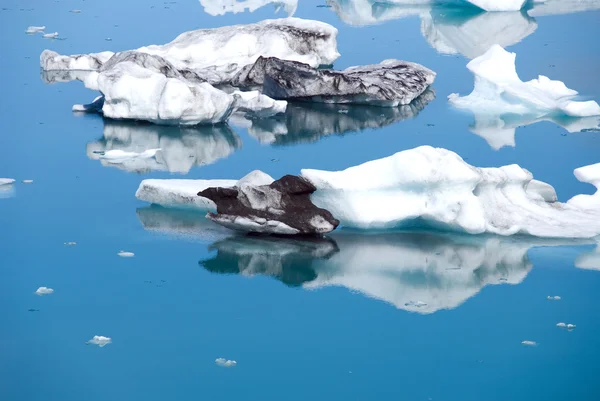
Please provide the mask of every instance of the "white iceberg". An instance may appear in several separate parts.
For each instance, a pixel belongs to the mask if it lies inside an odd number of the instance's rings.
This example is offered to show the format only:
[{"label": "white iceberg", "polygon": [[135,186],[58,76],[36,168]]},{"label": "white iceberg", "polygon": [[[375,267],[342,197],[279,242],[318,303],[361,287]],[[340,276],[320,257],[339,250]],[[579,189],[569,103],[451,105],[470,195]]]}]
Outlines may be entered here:
[{"label": "white iceberg", "polygon": [[[212,29],[202,29],[183,33],[171,42],[164,45],[155,45],[139,48],[136,52],[160,56],[179,70],[191,70],[202,75],[214,84],[228,81],[244,66],[254,63],[260,56],[271,57],[302,62],[314,67],[331,64],[340,56],[337,50],[336,38],[338,31],[330,25],[322,22],[295,18],[265,20],[254,24],[230,26]],[[62,56],[47,50],[40,55],[40,64],[43,70],[97,70],[113,56],[112,52],[97,53],[86,55]]]},{"label": "white iceberg", "polygon": [[[489,233],[503,235],[525,234],[542,237],[559,237],[590,238],[600,234],[600,208],[582,208],[580,198],[572,203],[548,202],[555,196],[549,185],[536,182],[531,186],[532,174],[517,165],[511,165],[498,168],[477,168],[468,164],[456,154],[448,150],[424,146],[400,152],[394,155],[336,172],[303,169],[301,175],[316,186],[318,190],[310,197],[316,206],[328,210],[340,221],[342,226],[366,229],[382,229],[418,225],[460,231],[472,234]],[[593,205],[592,201],[586,200],[584,205]],[[594,177],[585,176],[590,180]]]},{"label": "white iceberg", "polygon": [[563,322],[561,322],[556,325],[556,326],[560,328],[566,328],[567,326],[567,324]]},{"label": "white iceberg", "polygon": [[577,179],[582,182],[591,184],[596,187],[597,191],[592,195],[578,195],[570,199],[567,204],[578,208],[590,210],[596,210],[600,209],[600,163],[575,169],[574,173]]},{"label": "white iceberg", "polygon": [[53,293],[55,291],[51,288],[45,287],[39,287],[35,292],[35,294],[41,296],[45,295],[49,295]]},{"label": "white iceberg", "polygon": [[534,341],[529,340],[525,340],[520,344],[528,346],[537,346],[537,343]]},{"label": "white iceberg", "polygon": [[233,367],[237,365],[237,362],[234,360],[227,360],[224,358],[217,358],[215,361],[215,362],[218,366],[225,367],[230,368],[228,367]]},{"label": "white iceberg", "polygon": [[108,344],[112,344],[112,339],[109,337],[95,335],[92,339],[86,342],[86,344],[90,345],[98,345],[99,347],[103,347]]},{"label": "white iceberg", "polygon": [[29,26],[26,30],[25,32],[28,34],[41,33],[43,33],[46,28],[46,26]]},{"label": "white iceberg", "polygon": [[241,91],[237,90],[232,93],[236,100],[235,107],[237,111],[251,113],[252,118],[261,117],[268,117],[284,113],[287,108],[287,101],[283,100],[275,100],[267,96],[262,94],[258,91]]},{"label": "white iceberg", "polygon": [[515,62],[516,54],[508,52],[498,45],[494,45],[483,55],[468,63],[467,68],[475,75],[475,83],[473,92],[467,96],[461,97],[457,94],[450,94],[449,99],[450,103],[456,107],[471,110],[474,114],[491,115],[510,113],[518,115],[534,115],[538,118],[558,113],[564,115],[574,117],[600,116],[600,107],[595,101],[576,101],[572,99],[579,93],[566,87],[562,81],[554,81],[544,76],[540,76],[536,79],[526,82],[522,82],[516,72]]},{"label": "white iceberg", "polygon": [[550,300],[561,300],[561,297],[559,296],[547,296],[547,299]]},{"label": "white iceberg", "polygon": [[0,186],[5,186],[12,185],[15,181],[14,179],[6,178],[0,178]]},{"label": "white iceberg", "polygon": [[[203,127],[185,127],[161,126],[153,124],[140,124],[132,122],[104,120],[104,136],[99,140],[88,143],[86,151],[88,158],[99,161],[105,166],[117,167],[126,171],[141,173],[153,171],[167,171],[173,173],[187,174],[194,166],[208,165],[228,156],[241,146],[242,142],[238,135],[225,124]],[[106,155],[115,151],[131,154],[134,158],[125,158],[121,160],[107,159]],[[152,149],[161,149],[150,157],[137,157]]]},{"label": "white iceberg", "polygon": [[488,11],[518,11],[524,7],[528,0],[466,0],[466,1],[483,10]]},{"label": "white iceberg", "polygon": [[254,185],[269,185],[275,180],[268,175],[260,171],[255,170],[239,180],[200,180],[178,179],[148,179],[141,182],[135,196],[140,200],[165,207],[184,208],[198,209],[204,211],[216,211],[216,206],[214,202],[206,198],[197,195],[199,192],[212,187],[228,187],[241,186],[245,184]]},{"label": "white iceberg", "polygon": [[133,257],[136,255],[132,252],[131,252],[120,250],[117,254],[118,256],[123,257],[130,258],[128,257]]},{"label": "white iceberg", "polygon": [[42,37],[45,38],[53,39],[58,38],[59,35],[58,32],[55,32],[51,33],[43,34]]},{"label": "white iceberg", "polygon": [[227,13],[242,13],[247,11],[252,12],[264,6],[271,4],[276,7],[276,12],[282,9],[288,16],[292,16],[296,11],[298,4],[298,0],[199,0],[205,12],[213,16],[223,15]]}]

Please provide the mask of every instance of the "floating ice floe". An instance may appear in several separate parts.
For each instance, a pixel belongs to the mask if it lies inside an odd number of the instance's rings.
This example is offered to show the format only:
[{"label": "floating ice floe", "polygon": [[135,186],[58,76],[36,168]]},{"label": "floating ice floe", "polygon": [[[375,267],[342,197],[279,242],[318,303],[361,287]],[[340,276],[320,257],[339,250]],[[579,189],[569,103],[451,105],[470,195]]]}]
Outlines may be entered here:
[{"label": "floating ice floe", "polygon": [[39,287],[35,292],[35,294],[41,296],[45,295],[49,295],[53,293],[55,291],[51,288],[45,287]]},{"label": "floating ice floe", "polygon": [[32,184],[33,182],[33,180],[29,179],[25,179],[27,180],[22,180],[22,183],[27,184]]},{"label": "floating ice floe", "polygon": [[[136,52],[155,55],[163,58],[179,70],[192,70],[214,84],[227,82],[244,66],[254,63],[259,56],[272,57],[303,62],[314,67],[331,64],[339,57],[336,41],[337,29],[325,23],[295,18],[285,18],[276,20],[265,20],[254,24],[230,26],[212,29],[204,29],[186,32],[180,35],[173,41],[164,45],[155,45],[139,48]],[[86,55],[63,56],[47,50],[40,57],[40,64],[43,70],[97,70],[113,56],[112,52],[97,53]]]},{"label": "floating ice floe", "polygon": [[569,205],[583,209],[592,210],[596,210],[600,209],[600,163],[592,165],[578,168],[574,170],[574,174],[579,181],[590,184],[596,187],[597,191],[592,195],[578,195],[572,198],[568,202]]},{"label": "floating ice floe", "polygon": [[199,192],[198,196],[206,198],[215,203],[217,207],[217,213],[209,213],[206,217],[216,223],[235,230],[250,232],[289,235],[323,234],[334,230],[339,223],[328,211],[317,207],[310,201],[310,196],[316,189],[311,183],[300,177],[287,175],[269,184],[256,184],[244,182],[233,187],[212,187]]},{"label": "floating ice floe", "polygon": [[[556,194],[550,185],[533,180],[532,174],[515,164],[498,168],[477,168],[468,164],[456,154],[444,149],[424,146],[413,149],[399,152],[392,156],[369,162],[337,172],[303,169],[300,174],[318,188],[311,198],[315,205],[332,213],[335,218],[340,220],[342,226],[366,229],[384,229],[417,225],[461,231],[471,234],[489,233],[503,235],[524,234],[541,237],[558,237],[591,238],[600,234],[600,207],[581,207],[581,203],[592,206],[593,200],[580,201],[578,197],[566,203],[554,202]],[[596,182],[590,175],[585,177],[591,181]],[[585,170],[595,173],[595,167]]]},{"label": "floating ice floe", "polygon": [[234,360],[227,360],[224,358],[217,358],[215,361],[215,362],[218,366],[225,367],[230,368],[228,367],[233,367],[237,365],[237,362]]},{"label": "floating ice floe", "polygon": [[43,33],[46,28],[46,26],[29,26],[25,32],[28,34],[41,33]]},{"label": "floating ice floe", "polygon": [[270,57],[259,57],[255,64],[244,67],[232,80],[232,85],[245,88],[261,87],[264,94],[275,99],[296,100],[306,100],[323,103],[342,103],[365,104],[386,107],[395,107],[399,105],[407,105],[420,95],[433,83],[436,73],[416,63],[394,60],[385,60],[379,64],[353,67],[340,71],[317,69],[302,63]]},{"label": "floating ice floe", "polygon": [[275,115],[285,113],[287,106],[287,102],[280,100],[274,100],[269,97],[262,94],[258,91],[248,91],[244,92],[237,90],[231,94],[236,98],[236,111],[247,112],[253,117],[269,117]]},{"label": "floating ice floe", "polygon": [[567,324],[563,322],[561,322],[556,325],[556,326],[560,328],[567,328],[568,330],[572,330],[576,328],[576,325],[572,324]]},{"label": "floating ice floe", "polygon": [[[479,236],[434,232],[386,232],[366,233],[341,230],[324,237],[290,237],[234,236],[214,242],[208,249],[213,252],[210,258],[199,261],[201,265],[210,272],[224,274],[239,274],[243,276],[267,275],[274,278],[289,286],[313,290],[331,287],[341,287],[390,304],[399,309],[422,314],[430,314],[440,310],[456,308],[477,294],[489,285],[516,285],[522,282],[533,266],[527,255],[530,248],[585,244],[590,241],[552,240],[529,237],[505,237]],[[173,234],[181,229],[178,223],[170,227]]]},{"label": "floating ice floe", "polygon": [[524,116],[529,119],[549,119],[553,116],[560,115],[572,117],[588,117],[600,115],[600,107],[595,101],[576,101],[572,99],[579,93],[568,88],[560,81],[554,81],[544,76],[540,76],[536,79],[526,82],[522,82],[516,73],[515,64],[516,54],[507,52],[500,46],[494,45],[483,55],[469,62],[467,68],[475,75],[475,84],[473,92],[467,96],[461,97],[457,94],[451,94],[448,101],[456,107],[472,110],[476,117],[476,121],[494,121],[500,119],[502,115],[509,114],[520,116]]},{"label": "floating ice floe", "polygon": [[[228,156],[241,146],[241,140],[235,132],[225,124],[203,127],[160,126],[153,124],[122,121],[104,120],[104,133],[101,139],[87,144],[86,152],[88,157],[93,160],[98,160],[105,166],[116,167],[130,172],[143,173],[154,171],[165,171],[184,174],[189,172],[192,167],[211,164],[220,159]],[[111,159],[106,159],[106,155],[114,151],[119,151],[123,154],[130,154],[133,158]],[[138,157],[151,149],[161,149],[151,157]]]},{"label": "floating ice floe", "polygon": [[112,344],[112,339],[109,337],[95,335],[92,339],[86,342],[86,344],[91,345],[98,345],[99,347],[103,347],[108,344]]},{"label": "floating ice floe", "polygon": [[386,126],[415,117],[431,101],[435,98],[435,91],[430,88],[408,105],[391,108],[381,108],[359,105],[346,105],[320,104],[300,102],[288,104],[285,114],[271,118],[250,119],[240,118],[235,114],[229,119],[228,124],[247,128],[249,134],[263,144],[271,144],[275,146],[282,146],[303,143],[311,143],[329,135],[342,135],[367,129],[375,129]]},{"label": "floating ice floe", "polygon": [[561,297],[559,296],[547,296],[547,299],[550,300],[561,300]]},{"label": "floating ice floe", "polygon": [[523,345],[530,346],[537,346],[537,342],[528,340],[523,340],[521,344]]},{"label": "floating ice floe", "polygon": [[44,37],[42,38],[48,38],[53,39],[58,38],[58,32],[52,32],[54,33],[49,33],[41,35]]},{"label": "floating ice floe", "polygon": [[129,252],[121,250],[117,253],[118,256],[123,257],[133,257],[136,255],[132,252]]},{"label": "floating ice floe", "polygon": [[292,16],[295,12],[298,4],[298,0],[218,0],[199,0],[205,12],[213,16],[223,15],[227,13],[242,13],[247,11],[252,12],[262,7],[270,4],[276,7],[276,12],[282,9],[288,16]]}]

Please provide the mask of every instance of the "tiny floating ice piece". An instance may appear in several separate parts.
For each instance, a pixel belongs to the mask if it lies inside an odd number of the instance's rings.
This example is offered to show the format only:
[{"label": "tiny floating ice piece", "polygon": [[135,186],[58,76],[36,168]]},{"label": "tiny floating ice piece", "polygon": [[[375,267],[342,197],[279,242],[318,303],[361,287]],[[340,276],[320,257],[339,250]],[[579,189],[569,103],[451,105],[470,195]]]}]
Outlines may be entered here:
[{"label": "tiny floating ice piece", "polygon": [[49,295],[53,293],[55,291],[51,288],[45,287],[40,287],[36,290],[35,294],[41,296],[45,295]]},{"label": "tiny floating ice piece", "polygon": [[133,257],[136,255],[132,252],[129,252],[121,250],[120,250],[117,255],[121,257]]},{"label": "tiny floating ice piece", "polygon": [[566,328],[567,326],[567,324],[563,322],[561,322],[556,325],[556,326],[560,328]]},{"label": "tiny floating ice piece", "polygon": [[227,360],[224,358],[217,358],[215,361],[215,362],[218,366],[225,367],[230,368],[228,367],[233,367],[237,365],[237,362],[234,360]]},{"label": "tiny floating ice piece", "polygon": [[576,325],[572,324],[567,324],[567,329],[571,330],[576,328]]},{"label": "tiny floating ice piece", "polygon": [[550,300],[561,300],[561,297],[559,296],[547,296],[547,299]]},{"label": "tiny floating ice piece", "polygon": [[74,242],[65,242],[64,245],[67,246],[74,246],[78,243]]},{"label": "tiny floating ice piece", "polygon": [[54,39],[58,37],[58,32],[52,32],[54,33],[43,34],[43,38],[49,38]]},{"label": "tiny floating ice piece", "polygon": [[556,326],[560,328],[567,328],[569,330],[575,329],[576,327],[576,325],[572,324],[567,324],[563,322],[561,322],[556,325]]},{"label": "tiny floating ice piece", "polygon": [[99,347],[103,347],[108,344],[112,343],[112,339],[109,337],[95,335],[92,339],[86,342],[87,345],[98,345]]},{"label": "tiny floating ice piece", "polygon": [[27,34],[32,34],[40,32],[43,32],[46,28],[46,26],[29,26],[26,31]]},{"label": "tiny floating ice piece", "polygon": [[33,183],[33,180],[29,179],[25,179],[27,180],[23,180],[22,183],[26,184],[30,184]]},{"label": "tiny floating ice piece", "polygon": [[520,344],[528,346],[537,346],[537,343],[535,341],[525,340]]}]

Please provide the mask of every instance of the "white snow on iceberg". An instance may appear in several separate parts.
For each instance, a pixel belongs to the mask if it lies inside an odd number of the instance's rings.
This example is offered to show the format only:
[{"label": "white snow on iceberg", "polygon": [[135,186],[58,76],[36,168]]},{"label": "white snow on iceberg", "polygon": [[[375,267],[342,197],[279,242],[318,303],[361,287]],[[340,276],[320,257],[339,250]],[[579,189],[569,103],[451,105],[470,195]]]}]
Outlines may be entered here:
[{"label": "white snow on iceberg", "polygon": [[532,174],[515,164],[498,168],[479,168],[471,166],[456,154],[448,150],[423,146],[336,172],[303,169],[301,175],[316,186],[318,190],[310,197],[315,205],[329,211],[340,221],[342,226],[366,229],[382,229],[417,225],[461,231],[473,234],[489,233],[503,235],[526,234],[541,237],[590,238],[600,234],[600,209],[587,199],[584,203],[593,207],[583,209],[575,196],[573,203],[549,202],[553,192],[549,190],[549,185],[536,182],[532,185]]},{"label": "white snow on iceberg", "polygon": [[296,11],[298,4],[298,0],[199,0],[205,12],[213,16],[223,15],[227,13],[242,13],[247,11],[252,12],[264,6],[271,4],[276,7],[276,12],[282,9],[288,16],[292,16]]},{"label": "white snow on iceberg", "polygon": [[569,205],[583,209],[592,210],[600,210],[600,163],[583,167],[574,170],[574,173],[577,179],[582,182],[591,184],[596,187],[597,190],[595,194],[591,195],[578,195],[572,198],[567,202]]},{"label": "white snow on iceberg", "polygon": [[[337,51],[336,38],[338,31],[330,25],[322,22],[295,18],[265,20],[254,24],[230,26],[212,29],[202,29],[183,33],[171,42],[164,45],[153,45],[140,48],[135,51],[160,56],[179,70],[191,70],[204,76],[212,84],[228,81],[244,66],[254,63],[260,56],[277,58],[302,62],[314,67],[331,64],[341,55]],[[115,53],[107,52],[84,55],[62,56],[50,51],[44,51],[40,57],[40,64],[43,70],[98,70]]]},{"label": "white snow on iceberg", "polygon": [[470,110],[477,114],[487,115],[511,113],[518,115],[534,115],[538,118],[555,113],[573,117],[586,117],[600,115],[600,106],[594,101],[578,101],[572,100],[579,92],[567,88],[563,82],[551,80],[544,76],[540,76],[536,79],[526,82],[522,82],[517,74],[515,64],[516,54],[508,52],[498,45],[494,45],[483,55],[468,63],[467,68],[475,75],[475,83],[473,91],[470,95],[461,97],[457,94],[450,94],[449,99],[450,103],[456,107]]}]

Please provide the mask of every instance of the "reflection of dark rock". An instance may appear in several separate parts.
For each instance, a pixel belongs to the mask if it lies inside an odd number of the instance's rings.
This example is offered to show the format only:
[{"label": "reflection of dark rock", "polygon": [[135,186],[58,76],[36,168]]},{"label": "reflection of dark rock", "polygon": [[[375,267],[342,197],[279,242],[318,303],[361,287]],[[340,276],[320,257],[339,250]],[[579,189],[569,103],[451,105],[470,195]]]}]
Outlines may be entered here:
[{"label": "reflection of dark rock", "polygon": [[306,64],[271,57],[267,58],[261,57],[253,65],[244,67],[233,79],[232,84],[244,88],[262,87],[263,94],[275,99],[296,100],[305,100],[317,102],[365,104],[389,107],[409,104],[433,83],[435,76],[434,72],[416,63],[394,60],[386,60],[379,64],[354,67],[341,71],[313,68]]},{"label": "reflection of dark rock", "polygon": [[[177,173],[187,173],[192,167],[209,164],[228,156],[241,146],[241,139],[225,124],[210,126],[183,127],[177,126],[162,126],[140,122],[117,121],[104,119],[104,137],[96,142],[87,143],[87,154],[90,159],[99,160],[104,166],[114,166],[127,171],[143,172],[154,171],[167,171]],[[106,157],[106,153],[115,150],[126,152],[131,155],[131,159],[111,159]],[[135,156],[152,149],[160,149],[154,158],[136,158]]]},{"label": "reflection of dark rock", "polygon": [[136,209],[136,214],[140,222],[145,230],[176,237],[183,237],[187,238],[215,240],[231,233],[230,231],[220,226],[205,218],[205,213],[192,210],[165,208],[155,205]]},{"label": "reflection of dark rock", "polygon": [[285,115],[266,119],[252,119],[248,132],[262,143],[270,143],[276,145],[286,145],[315,142],[325,136],[333,134],[341,135],[352,132],[383,127],[407,119],[415,117],[435,96],[433,89],[428,89],[409,105],[392,108],[383,108],[359,105],[344,105],[297,103],[289,103]]},{"label": "reflection of dark rock", "polygon": [[231,237],[217,242],[210,248],[219,251],[214,259],[200,262],[207,270],[225,273],[237,273],[247,276],[260,274],[273,276],[281,280],[285,276],[287,285],[291,281],[308,289],[339,286],[388,303],[400,309],[426,314],[445,309],[454,309],[489,285],[519,284],[525,279],[532,266],[527,254],[531,248],[567,245],[582,245],[591,241],[553,240],[530,237],[508,237],[474,236],[434,232],[388,232],[371,234],[343,231],[333,233],[329,238],[336,243],[335,252],[316,251],[304,241],[291,242],[265,237]]},{"label": "reflection of dark rock", "polygon": [[316,191],[314,185],[300,177],[287,175],[267,185],[257,185],[243,184],[239,187],[229,188],[209,188],[198,193],[199,196],[212,200],[217,206],[217,214],[209,213],[207,217],[217,223],[229,228],[243,231],[287,235],[312,234],[320,234],[332,231],[339,225],[339,221],[334,218],[329,211],[317,207],[310,201],[310,194]]},{"label": "reflection of dark rock", "polygon": [[312,265],[314,260],[326,260],[339,251],[335,241],[321,237],[292,238],[286,237],[259,237],[258,236],[236,236],[214,243],[208,250],[216,250],[217,254],[214,258],[200,261],[200,265],[210,272],[224,274],[239,274],[248,275],[261,274],[271,276],[290,286],[298,286],[313,280],[317,277]]},{"label": "reflection of dark rock", "polygon": [[49,84],[69,82],[77,80],[80,81],[84,81],[87,76],[91,73],[91,71],[65,70],[41,70],[40,74],[42,80],[45,84]]}]

